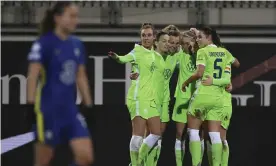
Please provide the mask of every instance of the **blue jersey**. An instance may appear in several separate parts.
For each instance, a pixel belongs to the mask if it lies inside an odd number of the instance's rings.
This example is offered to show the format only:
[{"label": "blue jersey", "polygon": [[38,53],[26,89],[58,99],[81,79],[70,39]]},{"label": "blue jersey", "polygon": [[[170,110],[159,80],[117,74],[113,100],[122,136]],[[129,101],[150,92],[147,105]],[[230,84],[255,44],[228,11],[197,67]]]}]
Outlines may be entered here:
[{"label": "blue jersey", "polygon": [[37,41],[35,41],[32,47],[28,57],[29,61],[34,62],[40,63],[43,67],[41,74],[38,91],[40,91],[38,96],[41,103],[41,107],[49,105],[60,105],[58,106],[67,105],[70,103],[75,104],[76,98],[76,77],[78,66],[85,63],[85,58],[84,47],[79,39],[71,35],[67,40],[60,40],[54,33],[50,32],[40,37]]},{"label": "blue jersey", "polygon": [[[36,97],[35,109],[37,116],[37,125],[38,131],[37,135],[40,140],[45,140],[44,136],[45,132],[50,133],[45,136],[54,135],[55,139],[51,138],[47,142],[53,145],[61,141],[60,135],[67,135],[68,139],[80,136],[87,135],[86,131],[81,126],[82,120],[78,111],[78,109],[75,103],[76,101],[77,88],[76,83],[76,78],[79,65],[85,64],[85,53],[83,44],[79,39],[73,36],[69,36],[66,40],[62,40],[52,32],[49,32],[42,36],[36,41],[33,44],[27,59],[31,62],[41,63],[42,67],[39,84]],[[64,128],[64,131],[66,127],[66,132],[60,133]]]}]

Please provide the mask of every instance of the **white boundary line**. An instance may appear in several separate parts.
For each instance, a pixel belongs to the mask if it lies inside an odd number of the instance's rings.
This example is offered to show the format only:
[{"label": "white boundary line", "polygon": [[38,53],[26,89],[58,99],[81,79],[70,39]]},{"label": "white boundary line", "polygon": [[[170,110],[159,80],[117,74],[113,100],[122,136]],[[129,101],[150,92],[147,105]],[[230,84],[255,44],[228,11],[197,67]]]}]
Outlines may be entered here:
[{"label": "white boundary line", "polygon": [[34,139],[34,134],[33,132],[29,132],[27,133],[15,136],[1,140],[1,155],[6,152],[10,151],[14,149],[22,146],[28,143],[33,141]]},{"label": "white boundary line", "polygon": [[[87,37],[88,36],[79,36],[80,40],[81,40],[84,42],[137,42],[140,40],[139,37],[121,37],[103,36],[94,36],[96,37],[91,36]],[[258,37],[250,38],[243,38],[237,37],[233,38],[227,37],[223,37],[221,38],[223,43],[266,43],[264,44],[272,43],[276,43],[276,37],[270,38],[256,38]],[[37,39],[37,36],[1,36],[1,41],[8,42],[24,42],[33,41]]]}]

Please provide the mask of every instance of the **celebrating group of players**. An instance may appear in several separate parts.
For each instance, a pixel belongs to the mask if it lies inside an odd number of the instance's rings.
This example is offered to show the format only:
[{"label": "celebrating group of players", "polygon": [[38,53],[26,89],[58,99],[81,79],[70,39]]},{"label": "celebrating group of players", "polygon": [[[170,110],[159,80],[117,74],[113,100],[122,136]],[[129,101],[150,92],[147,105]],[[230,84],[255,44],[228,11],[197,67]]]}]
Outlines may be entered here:
[{"label": "celebrating group of players", "polygon": [[[176,26],[172,25],[167,26],[156,34],[152,24],[148,23],[141,26],[141,45],[136,44],[131,52],[124,56],[120,56],[113,52],[109,52],[110,57],[120,63],[131,63],[133,72],[130,77],[132,81],[127,97],[127,105],[131,117],[133,130],[130,145],[131,166],[138,166],[142,165],[151,166],[157,165],[161,147],[162,135],[170,118],[169,113],[170,91],[169,85],[171,77],[176,67],[179,71],[178,81],[174,95],[176,99],[172,115],[172,119],[176,122],[176,126],[175,157],[177,166],[182,166],[185,150],[186,133],[189,135],[189,144],[192,161],[193,166],[197,166],[201,164],[204,151],[204,137],[202,133],[206,135],[209,163],[214,166],[228,165],[229,149],[226,139],[226,131],[229,125],[230,119],[232,112],[230,92],[232,88],[231,83],[231,65],[238,67],[240,63],[222,45],[219,37],[214,29],[206,27],[200,29],[192,28],[188,31],[180,32]],[[185,128],[188,122],[188,127],[186,131]]]},{"label": "celebrating group of players", "polygon": [[[170,25],[156,34],[152,24],[143,24],[141,30],[141,45],[136,44],[131,52],[124,56],[119,56],[113,52],[108,52],[110,57],[120,63],[131,63],[133,72],[131,76],[132,82],[128,92],[127,103],[132,122],[133,131],[130,146],[131,166],[145,165],[150,166],[156,165],[160,154],[162,135],[170,118],[169,113],[170,91],[169,87],[170,79],[176,67],[179,71],[179,75],[175,93],[176,100],[172,116],[177,128],[175,147],[175,153],[177,166],[181,166],[184,158],[186,133],[189,137],[189,145],[193,166],[197,166],[201,164],[204,148],[203,135],[201,131],[202,127],[206,136],[209,162],[212,166],[227,165],[228,161],[229,150],[226,138],[226,132],[232,112],[231,103],[231,65],[238,67],[240,63],[222,45],[219,37],[215,30],[207,27],[199,29],[192,28],[188,31],[180,32],[177,27]],[[86,125],[75,104],[76,96],[76,86],[78,86],[85,104],[90,109],[92,105],[92,101],[85,71],[85,54],[84,47],[78,38],[70,34],[76,29],[78,21],[78,9],[76,5],[71,2],[57,2],[53,8],[48,10],[41,24],[41,35],[34,43],[28,57],[30,63],[28,71],[28,104],[34,104],[37,120],[35,136],[37,140],[35,147],[35,166],[49,166],[55,145],[65,142],[69,142],[76,160],[72,165],[89,166],[93,161],[93,148]],[[35,87],[40,77],[39,90]],[[188,130],[185,130],[187,124]]]}]

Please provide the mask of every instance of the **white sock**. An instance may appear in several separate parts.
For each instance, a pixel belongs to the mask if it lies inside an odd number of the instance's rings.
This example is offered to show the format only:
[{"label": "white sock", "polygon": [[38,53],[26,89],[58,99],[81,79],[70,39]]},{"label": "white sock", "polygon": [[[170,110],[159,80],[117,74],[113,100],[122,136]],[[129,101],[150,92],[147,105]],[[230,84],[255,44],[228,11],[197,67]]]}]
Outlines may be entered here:
[{"label": "white sock", "polygon": [[157,141],[159,140],[160,136],[158,135],[151,134],[149,135],[144,139],[143,143],[147,144],[150,148],[154,146]]},{"label": "white sock", "polygon": [[204,139],[202,139],[201,142],[201,150],[202,154],[201,152],[202,156],[203,158],[205,146],[204,143]]}]

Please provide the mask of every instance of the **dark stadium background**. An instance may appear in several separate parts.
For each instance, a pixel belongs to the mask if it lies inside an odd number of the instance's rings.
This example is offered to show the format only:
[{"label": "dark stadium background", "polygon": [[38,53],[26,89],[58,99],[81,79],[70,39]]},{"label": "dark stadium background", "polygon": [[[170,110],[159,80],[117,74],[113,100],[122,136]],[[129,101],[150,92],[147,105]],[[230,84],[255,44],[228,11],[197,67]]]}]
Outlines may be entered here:
[{"label": "dark stadium background", "polygon": [[[214,26],[225,40],[225,46],[241,62],[241,67],[233,70],[234,95],[253,95],[244,106],[237,104],[237,100],[233,98],[233,115],[228,136],[228,141],[230,145],[230,166],[255,166],[272,165],[274,161],[271,151],[274,143],[274,121],[276,106],[276,47],[276,22],[269,24],[259,23],[256,19],[256,25],[244,25],[239,22],[235,25],[219,24]],[[102,96],[103,105],[97,105],[89,112],[82,111],[85,116],[95,144],[96,160],[95,166],[103,166],[114,165],[127,166],[129,162],[128,146],[131,135],[131,126],[128,111],[125,105],[125,82],[103,82]],[[27,13],[33,8],[49,5],[51,3],[23,3],[1,2],[2,11],[1,36],[1,85],[1,91],[3,92],[5,78],[15,75],[22,75],[26,76],[27,64],[26,58],[33,39],[37,33],[35,29],[36,25],[32,14]],[[81,24],[76,35],[86,37],[84,43],[86,47],[87,56],[100,57],[104,58],[109,50],[113,50],[120,54],[124,54],[131,50],[134,44],[133,39],[137,39],[140,24],[144,20],[137,20],[136,24],[122,23],[122,12],[118,8],[112,10],[103,10],[100,19],[101,23]],[[21,134],[29,132],[35,121],[34,114],[28,105],[20,104],[20,81],[16,78],[12,78],[9,83],[9,103],[3,102],[3,93],[1,93],[1,132],[1,140]],[[196,24],[208,23],[209,18],[203,17],[199,13],[206,12],[204,7],[212,5],[216,8],[228,9],[237,8],[247,10],[252,8],[257,9],[276,9],[275,2],[265,3],[247,3],[241,2],[233,3],[215,2],[211,3],[195,2],[174,2],[178,4],[186,4],[183,11],[190,7],[195,9],[193,22],[185,23],[174,23],[182,29],[186,29]],[[129,79],[125,71],[125,65],[117,64],[107,58],[103,60],[102,68],[95,69],[95,59],[87,57],[87,70],[93,95],[95,99],[99,96],[95,92],[95,73],[103,70],[103,79]],[[5,153],[1,155],[3,166],[25,165],[30,166],[33,162],[32,142],[23,146]],[[175,165],[174,156],[175,126],[171,121],[165,134],[159,164],[160,166]],[[54,165],[62,166],[68,164],[72,159],[67,146],[63,145],[57,148],[57,155],[53,161]],[[24,14],[19,18],[19,12],[13,22],[3,16],[11,11],[21,7]],[[264,90],[254,81],[271,82],[272,86],[266,92],[267,96],[264,95]],[[176,70],[171,81],[171,94],[173,95],[178,74]],[[79,6],[94,9],[96,2],[85,2]],[[102,6],[106,3],[108,9],[120,2],[101,2]],[[162,2],[153,2],[160,9],[165,8],[166,4]],[[185,155],[185,165],[190,165],[190,155]],[[156,19],[156,29],[164,27],[163,22],[159,23]],[[128,4],[137,8],[141,7],[138,2]],[[169,108],[173,107],[174,102],[173,97]],[[205,157],[203,165],[208,165]],[[263,100],[270,100],[269,105],[263,104],[269,102]],[[130,38],[129,42],[124,38]]]}]

